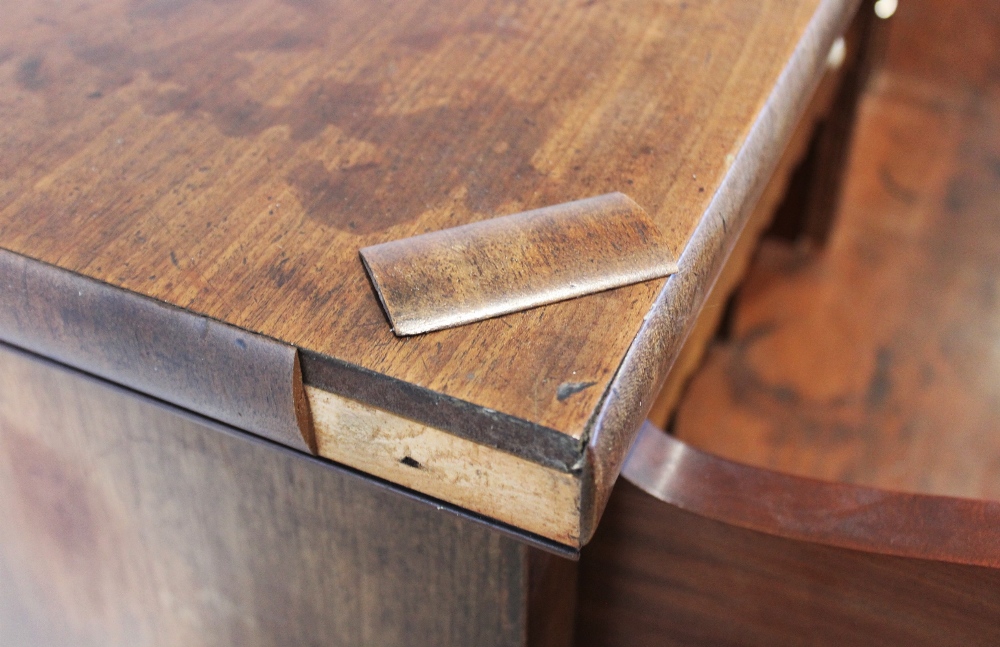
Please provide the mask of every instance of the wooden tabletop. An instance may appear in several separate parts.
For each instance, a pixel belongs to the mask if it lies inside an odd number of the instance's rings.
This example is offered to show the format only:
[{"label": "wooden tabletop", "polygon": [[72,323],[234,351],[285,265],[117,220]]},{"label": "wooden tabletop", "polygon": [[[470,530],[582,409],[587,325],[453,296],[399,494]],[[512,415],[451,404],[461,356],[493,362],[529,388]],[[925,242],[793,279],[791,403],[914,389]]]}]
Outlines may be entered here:
[{"label": "wooden tabletop", "polygon": [[[636,431],[825,66],[826,53],[857,7],[852,0],[669,2],[424,2],[117,0],[76,3],[17,0],[0,25],[0,248],[300,350],[315,436],[306,443],[321,454],[457,503],[565,544],[580,545],[590,536]],[[617,191],[627,194],[648,212],[681,260],[678,275],[405,339],[393,335],[357,253],[363,247],[442,228]],[[109,335],[129,336],[128,320]]]}]

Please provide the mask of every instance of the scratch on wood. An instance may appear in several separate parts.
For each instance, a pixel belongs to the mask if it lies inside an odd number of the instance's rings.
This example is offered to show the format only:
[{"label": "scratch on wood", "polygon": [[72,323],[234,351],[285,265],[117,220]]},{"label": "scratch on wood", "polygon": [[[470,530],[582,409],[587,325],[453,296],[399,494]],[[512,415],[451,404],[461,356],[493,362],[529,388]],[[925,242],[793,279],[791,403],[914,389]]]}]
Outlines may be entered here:
[{"label": "scratch on wood", "polygon": [[596,384],[596,382],[565,382],[560,385],[557,390],[557,400],[561,402],[566,400],[571,396],[584,390]]}]

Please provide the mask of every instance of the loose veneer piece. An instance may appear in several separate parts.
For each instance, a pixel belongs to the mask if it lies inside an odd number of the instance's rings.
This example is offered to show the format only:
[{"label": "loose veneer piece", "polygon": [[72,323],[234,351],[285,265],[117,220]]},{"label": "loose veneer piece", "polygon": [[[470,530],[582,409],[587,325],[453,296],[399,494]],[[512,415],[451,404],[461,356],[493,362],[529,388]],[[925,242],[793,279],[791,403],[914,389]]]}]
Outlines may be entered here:
[{"label": "loose veneer piece", "polygon": [[[0,23],[0,188],[0,339],[258,435],[356,467],[574,547],[587,543],[647,411],[826,69],[826,54],[855,14],[860,0],[573,3],[445,0],[408,2],[251,0],[222,8],[210,0],[165,4],[143,0],[101,0],[83,5],[17,0]],[[516,229],[530,243],[497,276],[536,285],[589,265],[578,244],[606,268],[586,278],[598,292],[418,335],[393,334],[358,252],[431,232],[485,226],[501,214],[558,227]],[[675,275],[633,273],[636,253],[679,264]],[[573,296],[567,281],[558,280],[558,298]],[[420,273],[441,267],[411,263]],[[476,290],[501,286],[478,280]],[[555,216],[579,210],[565,223]]]},{"label": "loose veneer piece", "polygon": [[360,253],[395,333],[402,336],[438,330],[661,277],[677,272],[677,265],[667,241],[641,207],[621,192],[609,194],[514,214],[364,248]]}]

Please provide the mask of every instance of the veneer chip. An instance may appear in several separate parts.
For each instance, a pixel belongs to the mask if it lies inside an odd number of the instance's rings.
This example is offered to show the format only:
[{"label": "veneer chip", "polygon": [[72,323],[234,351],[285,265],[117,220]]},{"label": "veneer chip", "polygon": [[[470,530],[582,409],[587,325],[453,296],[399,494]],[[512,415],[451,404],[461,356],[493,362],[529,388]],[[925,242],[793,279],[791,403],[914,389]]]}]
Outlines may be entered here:
[{"label": "veneer chip", "polygon": [[621,193],[613,193],[504,216],[367,247],[359,252],[396,336],[407,336],[443,329],[670,275],[678,271],[675,255],[647,213],[629,197]]}]

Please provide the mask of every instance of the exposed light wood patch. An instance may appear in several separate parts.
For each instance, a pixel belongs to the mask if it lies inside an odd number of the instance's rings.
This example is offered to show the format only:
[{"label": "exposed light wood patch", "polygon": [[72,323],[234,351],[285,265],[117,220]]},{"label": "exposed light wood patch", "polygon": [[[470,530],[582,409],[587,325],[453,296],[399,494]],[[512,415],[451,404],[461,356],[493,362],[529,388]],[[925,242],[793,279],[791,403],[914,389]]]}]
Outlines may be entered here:
[{"label": "exposed light wood patch", "polygon": [[307,386],[306,391],[312,410],[319,454],[327,458],[565,544],[578,545],[579,537],[581,482],[575,475],[548,468],[335,394]]}]

